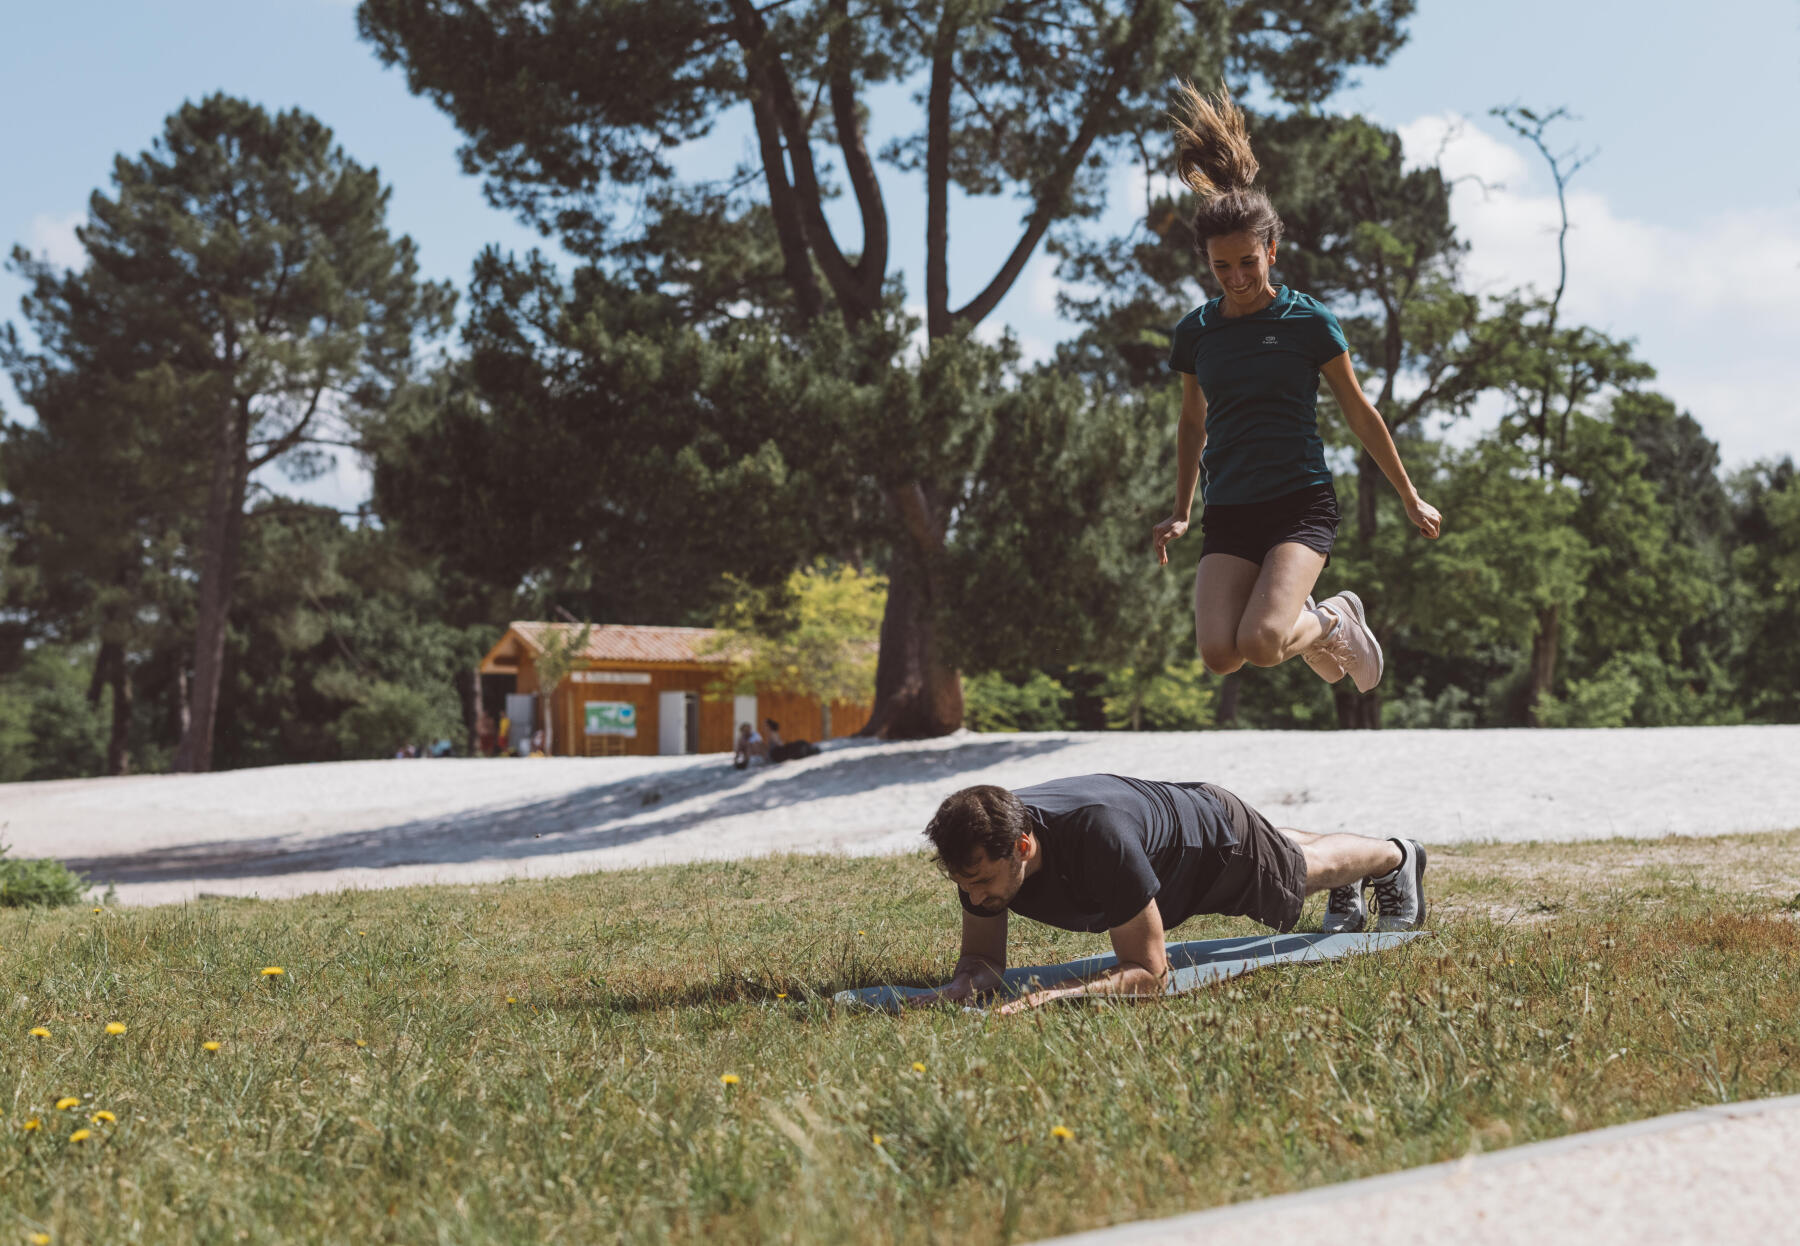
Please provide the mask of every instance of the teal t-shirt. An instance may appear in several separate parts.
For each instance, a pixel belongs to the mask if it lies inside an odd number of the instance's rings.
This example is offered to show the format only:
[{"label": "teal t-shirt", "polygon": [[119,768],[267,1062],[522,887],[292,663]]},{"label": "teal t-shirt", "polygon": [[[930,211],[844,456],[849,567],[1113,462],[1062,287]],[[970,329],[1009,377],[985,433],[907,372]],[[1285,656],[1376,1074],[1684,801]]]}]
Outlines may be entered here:
[{"label": "teal t-shirt", "polygon": [[1195,375],[1207,401],[1206,444],[1202,459],[1202,501],[1230,505],[1265,501],[1332,480],[1317,425],[1316,404],[1321,365],[1349,349],[1336,317],[1318,301],[1283,285],[1267,308],[1246,316],[1227,318],[1218,298],[1185,315],[1174,329],[1168,366]]}]

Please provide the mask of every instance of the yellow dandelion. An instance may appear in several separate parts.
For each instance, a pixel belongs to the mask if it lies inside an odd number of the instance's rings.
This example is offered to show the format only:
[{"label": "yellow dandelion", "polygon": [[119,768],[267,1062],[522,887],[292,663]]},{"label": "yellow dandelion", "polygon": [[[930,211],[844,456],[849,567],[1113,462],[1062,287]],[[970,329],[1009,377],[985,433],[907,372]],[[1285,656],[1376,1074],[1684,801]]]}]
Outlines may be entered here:
[{"label": "yellow dandelion", "polygon": [[284,975],[284,968],[271,966],[262,969],[260,974],[264,977],[272,977]]},{"label": "yellow dandelion", "polygon": [[1062,1125],[1056,1125],[1051,1131],[1051,1136],[1060,1140],[1071,1140],[1074,1136],[1073,1131]]},{"label": "yellow dandelion", "polygon": [[221,1049],[222,1044],[218,1041],[214,1040],[210,1040],[202,1043],[203,1050],[210,1052],[215,1052]]},{"label": "yellow dandelion", "polygon": [[73,1143],[85,1141],[91,1136],[91,1131],[87,1129],[84,1128],[73,1131],[69,1136],[68,1141]]},{"label": "yellow dandelion", "polygon": [[92,909],[93,914],[99,914],[103,912],[103,908],[98,906],[97,906]]},{"label": "yellow dandelion", "polygon": [[862,936],[866,935],[866,931],[863,930],[859,930],[856,932],[858,936]]},{"label": "yellow dandelion", "polygon": [[926,1065],[922,1062],[914,1061],[911,1068],[917,1073],[926,1073]]},{"label": "yellow dandelion", "polygon": [[357,933],[360,936],[366,936],[368,931],[364,930],[358,930]]},{"label": "yellow dandelion", "polygon": [[127,1031],[127,1027],[122,1023],[116,1021],[108,1023],[105,1027],[105,1032],[109,1035],[124,1035]]},{"label": "yellow dandelion", "polygon": [[72,1109],[78,1105],[80,1101],[79,1097],[73,1096],[66,1096],[57,1100],[55,1107],[59,1111]]},{"label": "yellow dandelion", "polygon": [[117,1118],[112,1112],[103,1109],[95,1112],[90,1118],[93,1123],[115,1123]]},{"label": "yellow dandelion", "polygon": [[776,992],[776,999],[784,999],[788,997],[788,993],[784,992]]},{"label": "yellow dandelion", "polygon": [[884,1145],[884,1139],[882,1135],[874,1134],[872,1137],[872,1144],[877,1147],[880,1147]]},{"label": "yellow dandelion", "polygon": [[739,1076],[733,1073],[726,1073],[720,1076],[721,1083],[727,1086],[732,1086],[737,1085],[741,1082]]},{"label": "yellow dandelion", "polygon": [[505,999],[506,1004],[512,1005],[517,1003],[516,997],[512,996],[507,996]]},{"label": "yellow dandelion", "polygon": [[368,1045],[365,1039],[355,1039],[355,1046],[359,1048],[366,1048]]},{"label": "yellow dandelion", "polygon": [[51,1031],[45,1027],[41,1026],[37,1026],[32,1028],[28,1031],[29,1035],[33,1037],[42,1039],[51,1037]]},{"label": "yellow dandelion", "polygon": [[31,1235],[29,1239],[33,1246],[50,1246],[52,1239],[48,1233],[40,1232],[36,1232]]},{"label": "yellow dandelion", "polygon": [[37,1131],[41,1129],[41,1119],[34,1117],[25,1121],[22,1126],[22,1129],[27,1132]]}]

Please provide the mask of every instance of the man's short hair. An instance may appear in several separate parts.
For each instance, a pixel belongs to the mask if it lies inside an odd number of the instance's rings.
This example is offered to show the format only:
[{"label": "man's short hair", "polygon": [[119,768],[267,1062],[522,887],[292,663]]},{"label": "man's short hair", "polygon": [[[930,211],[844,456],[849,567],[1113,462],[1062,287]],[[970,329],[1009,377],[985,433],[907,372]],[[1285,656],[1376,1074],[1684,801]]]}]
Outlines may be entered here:
[{"label": "man's short hair", "polygon": [[943,801],[923,832],[935,848],[938,861],[951,873],[968,873],[977,863],[980,854],[997,861],[1014,857],[1021,836],[1030,828],[1024,806],[1010,790],[994,785],[977,785],[959,790]]}]

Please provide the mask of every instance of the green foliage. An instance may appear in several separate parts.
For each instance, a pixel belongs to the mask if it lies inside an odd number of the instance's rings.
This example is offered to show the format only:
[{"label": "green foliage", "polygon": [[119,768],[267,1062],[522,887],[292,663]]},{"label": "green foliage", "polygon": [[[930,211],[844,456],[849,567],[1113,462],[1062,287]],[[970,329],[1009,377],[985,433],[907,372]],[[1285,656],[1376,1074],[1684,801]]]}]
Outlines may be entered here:
[{"label": "green foliage", "polygon": [[52,908],[69,906],[79,902],[90,887],[85,879],[56,860],[49,858],[21,859],[9,856],[7,846],[0,842],[0,908]]},{"label": "green foliage", "polygon": [[1800,722],[1800,477],[1791,458],[1761,463],[1736,475],[1731,482],[1733,521],[1732,549],[1729,560],[1733,578],[1732,599],[1741,620],[1740,648],[1732,659],[1746,712],[1753,721]]},{"label": "green foliage", "polygon": [[834,567],[822,560],[792,573],[779,593],[762,592],[734,577],[731,582],[732,597],[718,619],[719,632],[710,650],[730,661],[730,673],[723,682],[744,693],[757,687],[778,688],[815,697],[825,704],[835,701],[869,704],[873,691],[880,624],[888,588],[883,576],[847,565]]},{"label": "green foliage", "polygon": [[19,671],[0,677],[0,782],[77,778],[103,773],[105,761],[105,727],[100,712],[85,696],[93,668],[92,649],[38,645],[26,654]]},{"label": "green foliage", "polygon": [[242,577],[227,650],[227,684],[221,710],[235,729],[220,739],[219,763],[232,766],[392,755],[404,741],[463,740],[464,732],[457,680],[473,669],[498,632],[506,608],[465,592],[459,577],[413,551],[389,529],[347,526],[330,510],[275,502],[253,511],[247,519]]},{"label": "green foliage", "polygon": [[340,754],[346,758],[390,758],[402,744],[411,743],[424,750],[441,738],[457,739],[461,733],[460,716],[454,713],[454,704],[431,690],[379,681],[356,691],[356,702],[338,716],[331,728]]},{"label": "green foliage", "polygon": [[1043,672],[1035,672],[1018,683],[994,672],[985,672],[964,680],[965,722],[969,730],[991,732],[1058,731],[1072,727],[1067,711],[1073,694],[1058,681]]},{"label": "green foliage", "polygon": [[1214,684],[1198,658],[1172,663],[1160,671],[1141,673],[1128,666],[1110,673],[1102,687],[1107,728],[1164,731],[1189,731],[1214,727]]}]

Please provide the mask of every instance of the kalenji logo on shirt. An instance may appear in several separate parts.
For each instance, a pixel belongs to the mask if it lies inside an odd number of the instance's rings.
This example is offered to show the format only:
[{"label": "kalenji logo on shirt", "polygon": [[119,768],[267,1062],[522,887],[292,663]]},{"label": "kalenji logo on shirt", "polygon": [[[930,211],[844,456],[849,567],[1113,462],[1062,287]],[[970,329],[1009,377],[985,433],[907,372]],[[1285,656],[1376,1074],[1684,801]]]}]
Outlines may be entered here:
[{"label": "kalenji logo on shirt", "polygon": [[1267,345],[1273,345],[1278,344],[1278,340],[1275,335],[1271,334],[1265,336],[1262,340],[1262,344]]}]

